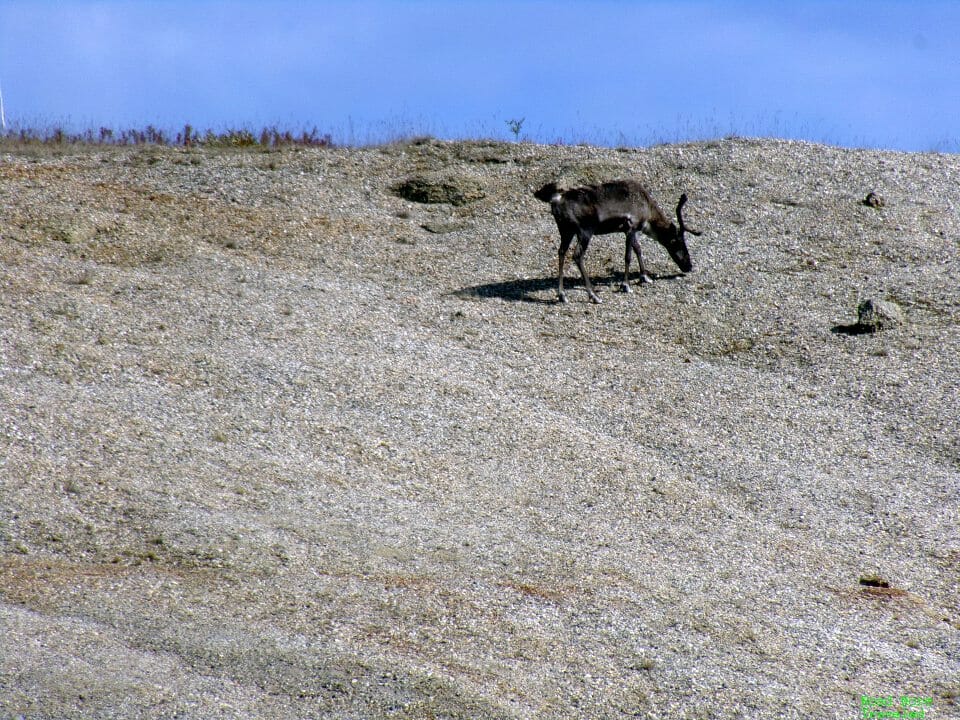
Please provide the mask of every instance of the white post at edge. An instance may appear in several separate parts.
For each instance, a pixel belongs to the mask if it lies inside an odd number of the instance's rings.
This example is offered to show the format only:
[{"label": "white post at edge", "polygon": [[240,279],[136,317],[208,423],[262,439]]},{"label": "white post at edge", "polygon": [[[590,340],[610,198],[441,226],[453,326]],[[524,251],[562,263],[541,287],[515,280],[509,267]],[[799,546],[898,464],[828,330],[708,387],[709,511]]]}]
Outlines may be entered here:
[{"label": "white post at edge", "polygon": [[6,130],[6,125],[4,112],[3,105],[2,88],[2,84],[0,84],[0,128],[4,133]]}]

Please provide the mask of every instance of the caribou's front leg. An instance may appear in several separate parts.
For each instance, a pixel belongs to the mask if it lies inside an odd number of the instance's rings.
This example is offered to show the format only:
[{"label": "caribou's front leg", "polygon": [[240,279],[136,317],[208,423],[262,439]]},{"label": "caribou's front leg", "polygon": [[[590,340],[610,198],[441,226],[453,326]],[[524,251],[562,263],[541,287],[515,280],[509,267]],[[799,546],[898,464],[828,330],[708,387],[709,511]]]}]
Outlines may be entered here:
[{"label": "caribou's front leg", "polygon": [[647,273],[643,264],[641,248],[638,238],[638,231],[634,230],[627,234],[627,239],[628,245],[632,247],[636,255],[639,267],[641,283],[651,283],[652,280]]}]

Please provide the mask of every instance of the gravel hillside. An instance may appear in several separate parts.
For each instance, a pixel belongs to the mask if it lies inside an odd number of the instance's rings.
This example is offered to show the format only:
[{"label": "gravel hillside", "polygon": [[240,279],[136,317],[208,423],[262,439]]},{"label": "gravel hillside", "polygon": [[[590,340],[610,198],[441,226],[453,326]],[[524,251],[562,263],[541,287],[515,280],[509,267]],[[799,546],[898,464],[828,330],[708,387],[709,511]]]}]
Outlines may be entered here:
[{"label": "gravel hillside", "polygon": [[[0,718],[860,718],[868,710],[921,712],[932,720],[960,715],[960,156],[846,150],[802,143],[734,139],[638,150],[425,141],[361,149],[248,150],[0,147]],[[573,263],[567,267],[569,304],[556,303],[557,227],[533,190],[551,179],[570,185],[615,178],[641,180],[669,214],[684,191],[694,272],[682,277],[656,242],[641,240],[654,283],[617,293],[623,236],[595,237],[586,260],[603,304],[590,304]],[[864,299],[894,313],[876,332],[857,312]]]}]

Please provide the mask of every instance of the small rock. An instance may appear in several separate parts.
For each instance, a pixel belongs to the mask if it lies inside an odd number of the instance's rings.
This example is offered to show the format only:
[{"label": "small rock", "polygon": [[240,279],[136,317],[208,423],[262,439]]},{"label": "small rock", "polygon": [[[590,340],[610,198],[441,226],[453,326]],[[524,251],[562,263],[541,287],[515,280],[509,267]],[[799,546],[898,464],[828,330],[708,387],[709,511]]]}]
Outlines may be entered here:
[{"label": "small rock", "polygon": [[882,300],[866,299],[859,304],[857,325],[864,331],[872,332],[905,324],[906,319],[902,309],[894,302]]},{"label": "small rock", "polygon": [[874,192],[869,192],[866,196],[863,202],[864,205],[875,208],[881,208],[885,206],[885,199]]},{"label": "small rock", "polygon": [[428,222],[421,225],[424,230],[434,234],[446,234],[470,228],[468,223],[452,221],[454,222]]},{"label": "small rock", "polygon": [[859,584],[863,586],[889,588],[891,583],[876,573],[868,574],[862,575],[859,580]]}]

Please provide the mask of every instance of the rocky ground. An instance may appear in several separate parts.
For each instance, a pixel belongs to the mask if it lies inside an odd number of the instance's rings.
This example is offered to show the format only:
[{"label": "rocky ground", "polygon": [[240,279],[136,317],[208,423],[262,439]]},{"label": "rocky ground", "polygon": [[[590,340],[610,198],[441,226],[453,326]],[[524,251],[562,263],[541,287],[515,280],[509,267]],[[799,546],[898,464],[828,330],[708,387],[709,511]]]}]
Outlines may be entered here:
[{"label": "rocky ground", "polygon": [[[960,156],[845,150],[799,143],[732,139],[698,144],[625,149],[425,141],[361,149],[255,150],[0,146],[0,718],[857,718],[866,709],[922,711],[935,720],[960,714]],[[570,184],[617,177],[640,179],[669,213],[684,190],[695,272],[681,277],[659,245],[643,240],[654,283],[617,293],[623,236],[596,237],[586,261],[604,304],[590,304],[571,263],[567,305],[555,303],[557,233],[548,208],[530,193],[548,179]],[[893,313],[879,330],[857,321],[863,300]]]}]

